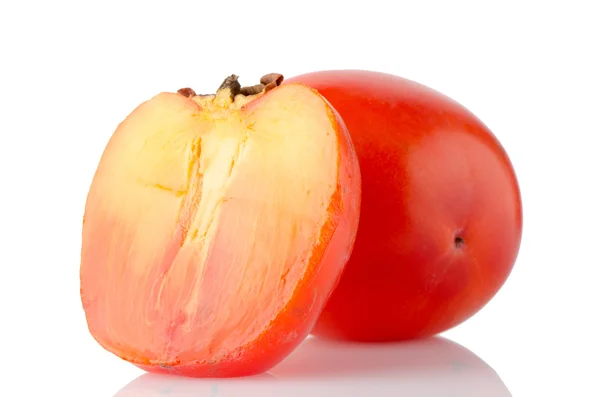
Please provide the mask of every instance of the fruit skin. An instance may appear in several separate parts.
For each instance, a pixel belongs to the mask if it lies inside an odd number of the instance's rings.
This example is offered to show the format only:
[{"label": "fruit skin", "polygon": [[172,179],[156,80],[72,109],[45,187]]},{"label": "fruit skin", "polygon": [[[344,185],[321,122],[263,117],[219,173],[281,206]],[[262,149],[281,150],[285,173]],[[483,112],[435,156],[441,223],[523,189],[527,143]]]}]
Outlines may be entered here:
[{"label": "fruit skin", "polygon": [[317,322],[313,334],[329,338],[368,341],[403,340],[437,334],[458,325],[476,313],[489,302],[506,281],[517,258],[522,236],[522,201],[517,179],[507,153],[489,129],[474,115],[458,103],[436,91],[412,81],[388,74],[355,70],[331,70],[306,74],[287,79],[286,83],[301,82],[318,90],[339,112],[350,132],[358,155],[362,178],[362,199],[359,229],[354,249],[341,280]]},{"label": "fruit skin", "polygon": [[[288,86],[276,88],[241,108],[241,121],[245,120],[271,98],[286,108],[299,107],[298,101],[309,97],[329,113],[325,116],[331,128],[323,130],[333,138],[321,138],[313,131],[292,131],[313,134],[316,140],[309,143],[310,156],[299,157],[306,160],[294,167],[288,182],[297,186],[307,179],[307,188],[324,189],[318,175],[333,174],[331,194],[318,210],[324,222],[317,236],[300,237],[301,224],[290,243],[302,247],[297,258],[289,259],[289,267],[301,262],[302,273],[295,279],[288,278],[286,282],[264,288],[292,288],[289,299],[279,303],[277,311],[260,332],[234,346],[227,345],[220,349],[218,338],[231,338],[232,323],[207,335],[205,329],[210,316],[198,314],[199,321],[185,327],[188,316],[180,297],[189,296],[196,265],[189,257],[176,255],[185,248],[180,231],[182,221],[172,222],[171,207],[177,209],[170,197],[187,196],[190,188],[175,190],[182,178],[180,164],[187,164],[186,150],[206,116],[201,106],[184,96],[172,93],[161,93],[135,109],[117,129],[107,146],[93,180],[86,204],[82,238],[81,297],[90,333],[105,349],[147,371],[195,377],[231,377],[252,375],[266,371],[288,355],[311,331],[350,254],[356,234],[360,204],[360,170],[349,135],[339,116],[315,91],[305,87],[296,89],[287,100],[283,93]],[[282,165],[273,163],[265,174],[256,175],[256,171],[264,168],[259,161],[249,163],[241,156],[236,158],[236,172],[230,171],[229,196],[222,216],[213,222],[218,225],[212,239],[223,244],[212,248],[213,260],[211,274],[204,282],[209,288],[194,310],[207,310],[223,289],[223,285],[212,285],[211,280],[218,277],[222,260],[243,253],[242,248],[261,238],[225,228],[219,219],[229,220],[254,200],[250,190],[258,178],[268,181]],[[335,140],[335,170],[328,172],[314,167],[325,140]],[[257,303],[252,313],[243,315],[252,327],[264,326],[258,320],[268,309]],[[231,304],[213,312],[216,317],[223,312],[235,312],[248,297],[238,294]],[[254,148],[255,158],[269,157],[269,150],[282,151],[282,147],[264,146]],[[263,218],[276,215],[249,213],[253,222],[264,224]],[[250,133],[261,134],[253,118]],[[185,233],[191,236],[193,222],[187,222]],[[290,190],[283,179],[277,190]],[[140,186],[141,174],[151,186]],[[221,151],[208,148],[204,157]],[[200,341],[209,338],[209,345],[197,347]],[[163,285],[158,294],[153,287],[162,281]],[[286,122],[277,115],[277,125]],[[309,201],[305,195],[297,203]],[[279,264],[266,262],[261,266],[270,266]],[[269,136],[262,135],[257,138],[270,140]],[[237,327],[234,333],[247,332]],[[262,281],[248,278],[247,283]],[[261,233],[270,233],[264,226]]]}]

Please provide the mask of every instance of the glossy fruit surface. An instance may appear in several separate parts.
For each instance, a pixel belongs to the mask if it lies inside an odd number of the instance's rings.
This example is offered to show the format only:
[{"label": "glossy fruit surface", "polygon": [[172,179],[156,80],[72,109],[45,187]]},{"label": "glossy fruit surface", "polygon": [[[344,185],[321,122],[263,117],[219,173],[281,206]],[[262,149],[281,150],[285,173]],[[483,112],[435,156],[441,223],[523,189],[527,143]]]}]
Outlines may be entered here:
[{"label": "glossy fruit surface", "polygon": [[354,250],[340,282],[326,306],[314,330],[314,334],[332,338],[371,341],[400,340],[436,334],[459,324],[477,312],[490,301],[507,279],[516,261],[522,233],[522,206],[518,183],[511,163],[504,149],[488,128],[468,110],[449,98],[420,84],[393,75],[364,71],[341,70],[311,73],[288,79],[287,83],[300,82],[317,89],[338,111],[349,130],[358,155],[362,178],[362,202],[359,229]]},{"label": "glossy fruit surface", "polygon": [[258,89],[240,87],[236,76],[227,79],[215,96],[198,96],[190,89],[158,95],[139,106],[119,125],[103,154],[88,195],[84,216],[81,270],[81,296],[90,332],[105,349],[148,371],[198,377],[229,377],[262,373],[285,357],[311,331],[349,256],[356,235],[360,197],[360,172],[350,137],[336,113],[317,92],[299,84],[280,86],[281,76],[268,78]]}]

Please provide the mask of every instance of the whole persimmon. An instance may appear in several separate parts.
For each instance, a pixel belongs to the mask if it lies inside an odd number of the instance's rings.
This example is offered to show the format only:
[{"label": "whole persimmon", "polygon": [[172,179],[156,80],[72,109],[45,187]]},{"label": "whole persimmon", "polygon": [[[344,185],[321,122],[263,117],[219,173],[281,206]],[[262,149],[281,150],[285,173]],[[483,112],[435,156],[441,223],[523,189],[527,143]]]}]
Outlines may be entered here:
[{"label": "whole persimmon", "polygon": [[517,258],[522,232],[522,203],[517,179],[509,157],[496,137],[475,115],[452,99],[421,84],[393,75],[369,71],[347,70],[331,70],[305,74],[286,80],[287,83],[302,83],[316,89],[338,111],[348,128],[358,155],[362,179],[362,199],[359,228],[354,249],[340,281],[319,319],[313,333],[324,337],[365,341],[387,341],[429,336],[449,329],[468,319],[489,302],[507,280]]},{"label": "whole persimmon", "polygon": [[310,333],[348,258],[356,235],[360,202],[360,170],[349,134],[336,112],[315,90],[300,84],[280,85],[283,76],[270,73],[257,86],[241,87],[235,75],[228,77],[215,95],[198,95],[190,88],[159,94],[136,108],[115,130],[101,158],[87,197],[83,227],[80,277],[82,302],[89,330],[96,341],[108,351],[148,371],[196,377],[231,377],[263,373],[284,358]]}]

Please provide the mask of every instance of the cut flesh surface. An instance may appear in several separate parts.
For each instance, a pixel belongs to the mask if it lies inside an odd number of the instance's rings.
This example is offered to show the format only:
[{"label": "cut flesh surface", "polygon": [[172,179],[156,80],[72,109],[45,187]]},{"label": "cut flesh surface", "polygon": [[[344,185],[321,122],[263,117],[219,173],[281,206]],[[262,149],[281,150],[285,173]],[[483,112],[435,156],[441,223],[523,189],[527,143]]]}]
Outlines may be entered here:
[{"label": "cut flesh surface", "polygon": [[339,193],[340,153],[338,124],[328,104],[317,94],[304,86],[292,84],[280,87],[244,106],[237,107],[217,96],[212,102],[201,103],[177,94],[163,93],[140,105],[117,129],[104,153],[90,189],[84,218],[81,276],[82,299],[90,330],[99,343],[122,358],[141,364],[166,366],[213,361],[228,355],[259,337],[294,298],[303,279],[318,269],[319,261],[342,206]]}]

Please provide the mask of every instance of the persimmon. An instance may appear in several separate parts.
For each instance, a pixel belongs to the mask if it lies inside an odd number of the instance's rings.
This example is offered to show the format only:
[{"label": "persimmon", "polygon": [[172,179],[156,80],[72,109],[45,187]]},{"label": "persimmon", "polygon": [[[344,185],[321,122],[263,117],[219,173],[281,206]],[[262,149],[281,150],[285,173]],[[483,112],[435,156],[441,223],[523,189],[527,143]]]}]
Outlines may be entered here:
[{"label": "persimmon", "polygon": [[454,100],[428,87],[397,76],[369,71],[332,70],[305,74],[288,79],[286,83],[302,83],[316,89],[338,112],[348,128],[358,155],[362,179],[362,199],[359,227],[353,252],[340,281],[319,319],[313,333],[324,337],[366,341],[402,340],[433,335],[449,329],[465,321],[488,303],[504,284],[512,270],[518,254],[522,232],[522,202],[516,174],[506,151],[488,127],[471,112]]},{"label": "persimmon", "polygon": [[283,76],[270,73],[257,86],[241,87],[235,74],[226,79],[215,95],[197,95],[191,88],[156,95],[133,110],[114,132],[101,158],[86,200],[81,249],[81,297],[89,329],[96,341],[107,350],[147,371],[197,377],[231,377],[263,373],[286,356],[310,333],[348,258],[356,235],[360,205],[360,171],[351,139],[338,114],[316,91],[301,84],[280,85]]}]

